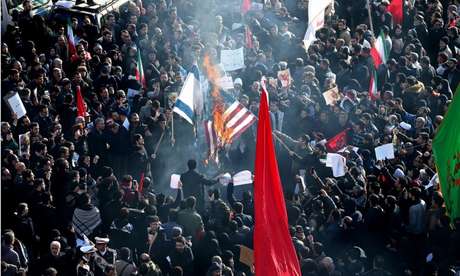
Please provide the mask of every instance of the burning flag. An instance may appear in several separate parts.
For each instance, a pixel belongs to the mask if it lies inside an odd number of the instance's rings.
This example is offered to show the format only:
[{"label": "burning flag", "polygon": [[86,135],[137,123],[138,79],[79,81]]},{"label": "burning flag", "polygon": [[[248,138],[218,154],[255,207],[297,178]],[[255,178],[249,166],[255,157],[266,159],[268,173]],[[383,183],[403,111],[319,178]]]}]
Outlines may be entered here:
[{"label": "burning flag", "polygon": [[208,78],[211,84],[211,94],[213,101],[213,106],[212,115],[214,126],[215,131],[220,141],[220,145],[222,146],[230,142],[231,138],[232,130],[225,128],[224,116],[225,108],[225,103],[220,93],[220,86],[218,85],[221,78],[220,74],[218,70],[211,62],[210,58],[207,54],[204,58],[203,66],[206,70]]},{"label": "burning flag", "polygon": [[256,116],[253,114],[244,106],[238,101],[236,101],[224,112],[223,117],[225,125],[225,129],[230,132],[229,137],[230,143],[234,139],[238,137],[253,124],[256,120]]}]

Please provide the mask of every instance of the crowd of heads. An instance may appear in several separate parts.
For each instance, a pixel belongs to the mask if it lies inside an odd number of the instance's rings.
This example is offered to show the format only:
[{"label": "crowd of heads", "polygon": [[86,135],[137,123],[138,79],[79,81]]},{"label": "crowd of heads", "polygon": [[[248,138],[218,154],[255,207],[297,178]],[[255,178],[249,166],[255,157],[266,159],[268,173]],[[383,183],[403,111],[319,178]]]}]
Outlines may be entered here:
[{"label": "crowd of heads", "polygon": [[[426,0],[404,1],[403,20],[399,25],[388,9],[389,1],[336,0],[326,9],[324,27],[317,31],[315,40],[306,50],[303,38],[308,25],[308,0],[255,1],[249,11],[242,11],[240,0],[145,0],[131,1],[98,20],[89,15],[75,16],[32,15],[34,1],[24,0],[21,12],[12,12],[12,21],[2,36],[1,61],[2,91],[4,95],[18,93],[28,113],[20,118],[3,100],[1,125],[2,175],[2,275],[252,275],[254,268],[245,256],[253,248],[254,206],[251,189],[238,194],[238,187],[207,182],[209,192],[183,196],[182,186],[176,191],[169,188],[170,173],[193,171],[231,171],[252,170],[255,156],[256,123],[231,143],[220,149],[218,166],[207,159],[205,142],[198,123],[194,127],[171,110],[188,73],[197,69],[203,82],[207,77],[202,62],[206,56],[221,75],[232,76],[233,88],[219,90],[223,99],[237,100],[257,115],[262,85],[269,95],[271,124],[277,139],[275,145],[286,204],[290,232],[303,275],[456,275],[460,269],[460,219],[449,217],[439,187],[432,150],[432,142],[460,82],[460,6],[457,0]],[[346,159],[346,175],[337,178],[323,162],[328,151],[323,142],[344,131],[348,134],[348,145],[341,153]],[[220,51],[244,47],[245,68],[225,73],[220,65]],[[373,148],[392,142],[396,151],[394,159],[377,162]],[[385,62],[376,68],[371,51],[380,35],[385,49]],[[334,104],[326,103],[323,92],[337,88],[339,99]],[[289,68],[290,79],[287,85],[278,78],[278,72]],[[208,93],[205,99],[210,113],[214,99]],[[369,93],[371,80],[376,81],[377,93]]]}]

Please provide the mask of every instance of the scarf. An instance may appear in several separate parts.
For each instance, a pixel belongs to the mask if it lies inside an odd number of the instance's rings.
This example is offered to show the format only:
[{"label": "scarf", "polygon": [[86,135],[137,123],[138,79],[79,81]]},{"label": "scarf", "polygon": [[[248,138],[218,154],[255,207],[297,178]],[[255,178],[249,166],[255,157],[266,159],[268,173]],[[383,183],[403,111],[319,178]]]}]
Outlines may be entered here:
[{"label": "scarf", "polygon": [[99,210],[95,207],[85,210],[79,208],[75,209],[74,214],[72,220],[72,224],[77,234],[81,235],[85,235],[87,236],[91,235],[93,231],[101,222],[100,214]]}]

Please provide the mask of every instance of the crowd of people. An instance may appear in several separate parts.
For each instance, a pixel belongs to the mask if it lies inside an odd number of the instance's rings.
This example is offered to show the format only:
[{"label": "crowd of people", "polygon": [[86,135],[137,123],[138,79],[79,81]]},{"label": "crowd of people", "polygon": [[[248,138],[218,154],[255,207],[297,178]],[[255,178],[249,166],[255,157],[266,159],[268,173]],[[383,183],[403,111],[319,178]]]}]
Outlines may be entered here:
[{"label": "crowd of people", "polygon": [[[253,248],[254,204],[250,188],[239,194],[233,183],[223,186],[208,170],[204,144],[200,139],[198,123],[193,126],[171,110],[188,72],[198,67],[204,80],[203,57],[208,56],[218,68],[220,50],[244,47],[245,68],[225,73],[233,78],[233,88],[220,92],[227,97],[237,100],[257,115],[262,78],[269,93],[270,110],[291,235],[303,275],[458,275],[460,268],[460,218],[449,217],[436,178],[431,143],[460,81],[460,6],[457,0],[405,0],[402,25],[395,23],[386,0],[370,0],[369,13],[366,0],[335,0],[327,10],[324,27],[316,33],[317,39],[306,50],[303,41],[308,19],[308,0],[264,0],[243,13],[239,0],[136,0],[105,16],[100,23],[87,16],[69,18],[76,45],[72,47],[66,22],[31,14],[32,0],[24,0],[22,11],[15,14],[2,39],[1,70],[3,94],[18,93],[27,111],[21,118],[3,100],[1,124],[2,254],[1,275],[252,275],[254,269],[241,252]],[[256,123],[230,144],[220,149],[219,171],[253,170],[256,132]],[[346,174],[337,178],[323,162],[328,151],[323,142],[346,130],[349,145],[341,153],[346,159]],[[376,70],[378,98],[369,96],[369,85],[375,68],[370,53],[374,40],[382,32],[389,59]],[[392,142],[396,150],[394,160],[376,161],[374,147]],[[329,106],[321,93],[336,86],[343,100]],[[168,188],[171,172],[182,172],[178,190]],[[290,68],[291,84],[285,85],[277,79],[278,71]],[[77,89],[83,97],[86,111],[81,117],[77,104]],[[139,76],[141,66],[145,82]]]}]

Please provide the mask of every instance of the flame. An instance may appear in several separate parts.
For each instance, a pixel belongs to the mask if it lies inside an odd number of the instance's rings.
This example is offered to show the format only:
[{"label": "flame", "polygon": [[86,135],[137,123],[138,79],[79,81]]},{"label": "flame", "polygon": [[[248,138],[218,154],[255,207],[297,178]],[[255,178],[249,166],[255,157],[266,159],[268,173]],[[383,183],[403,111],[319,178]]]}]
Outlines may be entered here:
[{"label": "flame", "polygon": [[219,85],[219,81],[221,78],[220,74],[217,68],[213,65],[209,56],[205,54],[203,62],[203,65],[205,69],[209,80],[211,84],[211,95],[213,99],[213,120],[214,128],[218,137],[220,138],[220,146],[223,146],[231,141],[231,137],[232,129],[225,128],[225,124],[223,116],[225,109],[225,105],[223,100],[220,94]]}]

